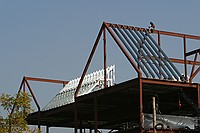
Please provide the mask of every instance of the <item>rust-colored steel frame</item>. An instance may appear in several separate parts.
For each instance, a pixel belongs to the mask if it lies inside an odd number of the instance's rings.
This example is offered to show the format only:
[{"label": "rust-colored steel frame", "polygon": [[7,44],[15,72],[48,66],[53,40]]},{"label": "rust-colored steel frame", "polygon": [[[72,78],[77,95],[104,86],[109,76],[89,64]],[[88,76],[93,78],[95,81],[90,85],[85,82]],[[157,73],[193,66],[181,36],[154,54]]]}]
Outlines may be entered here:
[{"label": "rust-colored steel frame", "polygon": [[[38,129],[40,129],[41,128],[40,123],[40,117],[41,109],[37,99],[28,81],[31,81],[44,82],[50,83],[63,84],[63,86],[66,84],[68,84],[68,81],[60,80],[50,79],[40,78],[30,77],[26,77],[24,76],[22,80],[19,88],[18,93],[16,99],[19,95],[19,94],[22,90],[23,87],[23,91],[26,92],[26,85],[28,89],[37,107],[38,111]],[[14,104],[13,107],[11,114],[12,114],[15,108],[16,104]]]},{"label": "rust-colored steel frame", "polygon": [[[106,75],[107,57],[106,55],[107,51],[106,47],[107,43],[107,39],[106,30],[109,33],[119,47],[130,63],[135,70],[138,74],[139,88],[139,103],[140,107],[139,112],[139,116],[140,132],[143,132],[142,126],[143,118],[142,120],[143,114],[143,88],[142,90],[143,83],[157,84],[158,82],[155,80],[142,78],[142,73],[140,69],[130,56],[128,52],[115,35],[113,31],[111,30],[111,26],[115,28],[117,27],[120,28],[129,29],[133,30],[134,29],[138,31],[146,31],[149,29],[136,27],[117,24],[113,24],[104,22],[103,23],[98,34],[87,62],[80,79],[78,86],[74,95],[75,96],[74,113],[74,132],[77,133],[78,131],[78,125],[81,125],[81,121],[78,121],[78,104],[76,99],[82,83],[85,76],[89,67],[94,54],[99,43],[99,41],[103,33],[103,42],[104,48],[103,46],[104,51],[103,55],[104,61],[104,85],[105,89],[107,87],[106,80]],[[185,34],[171,32],[156,30],[155,29],[153,34],[157,34],[158,36],[158,45],[161,46],[161,35],[171,36],[176,37],[183,38],[184,52],[184,59],[180,59],[170,58],[171,62],[177,63],[184,64],[185,68],[185,75],[187,75],[187,65],[193,65],[192,67],[191,74],[190,83],[185,86],[185,84],[181,87],[193,87],[197,88],[198,92],[198,106],[200,109],[200,85],[198,84],[194,84],[192,83],[192,79],[199,73],[200,69],[200,62],[196,60],[199,53],[199,49],[197,50],[186,53],[186,39],[191,39],[200,40],[200,36],[189,35]],[[38,111],[37,117],[38,125],[39,130],[40,128],[40,107],[38,102],[33,91],[28,82],[29,81],[34,81],[52,83],[63,84],[63,86],[68,83],[68,81],[49,79],[38,78],[28,77],[23,77],[18,93],[23,90],[25,93],[27,85],[29,92],[30,92],[37,107]],[[96,95],[94,95],[94,129],[95,133],[99,132],[98,131],[98,107],[97,109],[98,100]],[[194,60],[187,60],[187,57],[195,54]],[[182,84],[178,82],[173,84],[175,86],[179,86],[179,88]],[[197,70],[195,71],[194,72],[195,66],[198,66]],[[163,84],[167,84],[167,82],[163,81]],[[82,126],[79,131],[82,132]],[[15,109],[15,105],[14,103],[13,110]]]},{"label": "rust-colored steel frame", "polygon": [[194,50],[185,54],[185,58],[189,57],[187,56],[195,55],[194,58],[194,64],[193,64],[190,76],[189,82],[191,83],[193,78],[197,75],[200,70],[200,64],[199,67],[195,70],[197,71],[194,71],[196,64],[198,56],[200,53],[200,49],[196,49],[198,50]]},{"label": "rust-colored steel frame", "polygon": [[[104,72],[106,73],[106,30],[108,31],[114,40],[126,57],[132,66],[138,74],[139,83],[140,101],[140,116],[139,120],[140,126],[140,132],[143,132],[142,126],[143,118],[142,120],[143,114],[143,103],[142,84],[144,82],[148,82],[142,78],[142,73],[137,65],[132,59],[124,47],[120,42],[113,32],[110,28],[111,26],[116,28],[117,27],[127,29],[135,29],[138,31],[146,31],[149,29],[143,28],[135,27],[117,24],[113,24],[104,22],[103,23],[101,27],[96,40],[93,46],[92,50],[88,59],[85,67],[81,76],[78,86],[74,95],[76,102],[76,98],[81,87],[81,85],[89,67],[90,63],[92,59],[98,44],[102,34],[103,32],[104,52]],[[197,55],[199,52],[194,54],[196,54],[194,61],[188,60],[185,58],[188,56],[186,52],[186,39],[191,39],[200,40],[200,36],[189,35],[185,34],[171,32],[156,30],[154,30],[154,34],[157,34],[158,36],[158,45],[161,46],[160,40],[160,36],[163,35],[177,37],[183,38],[184,46],[184,58],[183,60],[181,59],[170,58],[171,61],[175,63],[179,63],[184,64],[185,68],[185,77],[187,80],[187,65],[189,64],[191,65],[192,64],[193,66],[191,74],[192,79],[190,81],[191,84],[193,78],[195,77],[200,70],[200,67],[193,73],[195,65],[200,66],[200,63],[200,62],[196,61]],[[97,101],[95,97],[94,99],[94,108],[95,114],[94,112],[95,126],[94,124],[95,129],[95,133],[97,133],[97,127],[98,129],[97,120],[97,111],[96,107]],[[76,117],[75,124],[75,133],[77,133],[77,114],[77,108],[75,105],[75,119]],[[198,105],[200,108],[200,95],[198,92]],[[147,81],[151,83],[156,83],[156,81],[152,80],[151,81]],[[105,73],[104,76],[104,81],[106,81],[106,75]],[[197,85],[197,88],[199,93],[199,85]],[[106,82],[105,84],[105,88],[106,86]]]}]

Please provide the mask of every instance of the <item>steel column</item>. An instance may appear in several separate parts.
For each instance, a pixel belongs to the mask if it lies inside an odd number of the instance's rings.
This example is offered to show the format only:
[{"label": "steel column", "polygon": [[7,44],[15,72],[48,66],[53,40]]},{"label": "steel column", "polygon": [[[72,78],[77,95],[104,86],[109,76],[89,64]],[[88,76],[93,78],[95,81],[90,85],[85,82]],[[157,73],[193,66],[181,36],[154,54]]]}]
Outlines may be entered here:
[{"label": "steel column", "polygon": [[198,107],[200,110],[200,85],[197,85],[198,95]]},{"label": "steel column", "polygon": [[158,46],[160,47],[161,46],[160,37],[160,32],[158,30]]},{"label": "steel column", "polygon": [[40,119],[41,115],[40,108],[38,111],[38,117],[37,115],[38,119],[37,117],[38,121],[38,129],[41,130]]},{"label": "steel column", "polygon": [[82,133],[82,120],[80,120],[80,133]]},{"label": "steel column", "polygon": [[106,28],[104,28],[103,32],[104,34],[103,35],[104,49],[104,88],[108,87],[107,86],[106,77],[106,68],[107,64],[105,63],[107,63],[106,56]]},{"label": "steel column", "polygon": [[186,37],[184,35],[183,40],[184,45],[183,43],[184,47],[184,62],[185,76],[185,80],[188,81],[187,73],[187,69],[186,56]]},{"label": "steel column", "polygon": [[152,102],[153,106],[153,127],[154,133],[156,133],[156,102],[155,97],[152,97],[153,104]]},{"label": "steel column", "polygon": [[[198,83],[197,87],[198,93],[198,107],[200,110],[200,85]],[[198,120],[198,124],[200,125],[200,120]],[[200,114],[198,114],[198,117],[200,117]]]},{"label": "steel column", "polygon": [[94,96],[94,116],[95,124],[95,128],[94,129],[95,133],[98,133],[98,115],[97,110],[98,112],[97,107],[97,97],[95,93]]},{"label": "steel column", "polygon": [[143,96],[142,83],[142,75],[140,74],[138,74],[139,80],[139,89],[140,95],[139,93],[140,99],[140,111],[139,112],[140,116],[139,114],[140,118],[139,120],[140,128],[140,133],[144,132],[143,131],[142,125],[143,121]]},{"label": "steel column", "polygon": [[[74,126],[76,127],[74,128],[74,133],[78,133],[78,114],[77,114],[77,104],[75,99],[75,104],[74,104],[74,123],[75,125]],[[76,99],[76,98],[75,98]]]},{"label": "steel column", "polygon": [[46,126],[46,133],[49,133],[49,126]]}]

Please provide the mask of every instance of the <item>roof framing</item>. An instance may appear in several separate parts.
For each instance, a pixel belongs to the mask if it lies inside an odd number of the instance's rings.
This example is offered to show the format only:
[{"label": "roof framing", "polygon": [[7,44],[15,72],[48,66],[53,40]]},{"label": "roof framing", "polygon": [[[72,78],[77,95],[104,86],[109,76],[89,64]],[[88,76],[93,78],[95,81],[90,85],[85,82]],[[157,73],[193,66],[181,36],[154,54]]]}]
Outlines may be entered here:
[{"label": "roof framing", "polygon": [[[97,132],[99,128],[115,128],[115,125],[117,120],[121,122],[131,119],[132,117],[131,113],[139,113],[138,119],[140,127],[139,131],[143,133],[142,124],[142,118],[144,110],[145,102],[144,96],[149,96],[153,93],[157,93],[163,96],[162,93],[171,94],[178,94],[176,93],[182,90],[187,92],[189,91],[193,97],[199,109],[200,107],[200,85],[197,83],[192,83],[192,79],[190,82],[187,82],[187,77],[185,76],[186,81],[182,82],[168,80],[156,79],[152,79],[144,78],[141,69],[133,59],[127,49],[122,43],[119,36],[115,34],[120,33],[121,38],[125,32],[124,30],[133,30],[142,35],[142,34],[149,30],[146,28],[142,28],[124,25],[103,22],[94,44],[91,52],[87,61],[86,65],[83,70],[79,84],[75,93],[75,103],[58,108],[50,110],[46,112],[40,112],[40,110],[30,115],[27,119],[29,123],[38,123],[38,127],[40,128],[40,122],[49,126],[64,126],[66,125],[61,125],[65,122],[70,122],[66,126],[70,127],[74,127],[74,132],[77,133],[79,128],[81,130],[83,125],[84,126],[89,128],[93,128]],[[107,59],[106,61],[106,41],[107,39],[106,32],[107,30],[114,40],[126,57],[138,75],[138,77],[130,81],[127,81],[118,85],[107,88],[103,90],[92,93],[84,96],[78,97],[77,96],[84,78],[90,65],[92,59],[98,45],[100,39],[103,33],[104,51],[104,70],[106,74]],[[175,63],[180,63],[184,65],[185,69],[185,75],[187,75],[187,65],[193,65],[193,67],[198,66],[197,70],[192,72],[192,78],[194,78],[200,70],[200,62],[196,59],[199,54],[199,50],[195,50],[186,54],[186,39],[191,39],[200,40],[200,36],[189,35],[185,34],[163,31],[157,30],[155,29],[153,34],[158,34],[158,39],[157,44],[160,48],[160,35],[162,35],[178,37],[184,40],[184,59],[179,59],[169,58],[169,60]],[[119,113],[116,109],[120,108],[114,99],[115,97],[119,97],[119,93],[124,95],[123,99],[120,105],[123,106],[123,102],[127,102],[127,100],[132,100],[133,106],[139,106],[139,108],[133,112],[124,112],[125,114],[127,113],[131,116],[124,116],[120,114],[119,118],[115,117],[111,118],[103,117],[103,113],[99,113],[102,108],[103,110],[105,105],[107,113]],[[81,119],[83,115],[88,116],[92,121],[91,125],[89,124],[81,123]],[[113,108],[105,103],[101,103],[99,99],[103,100],[104,98],[113,101],[113,105],[117,108]],[[195,58],[193,61],[187,60],[187,56],[191,55],[195,53]],[[126,99],[129,93],[135,96],[137,100],[135,102],[132,98]],[[162,61],[167,60],[167,56],[164,56]],[[168,109],[173,110],[176,105],[171,108],[165,108]],[[113,31],[117,27],[118,32]],[[63,111],[63,115],[60,114],[60,111]],[[90,115],[88,115],[87,111],[90,111]],[[111,119],[115,119],[116,121],[110,121]],[[48,123],[50,119],[53,123]],[[156,58],[153,54],[152,59]],[[58,117],[63,119],[59,121]],[[130,106],[126,106],[127,110]],[[167,96],[162,98],[167,99]],[[160,53],[161,51],[159,48],[158,50]],[[165,106],[168,107],[167,105],[165,102]],[[143,54],[142,58],[145,58]],[[159,58],[157,57],[157,63]],[[104,75],[104,81],[106,78]],[[173,104],[171,100],[170,104]],[[81,106],[85,104],[85,107]],[[58,120],[56,121],[55,116]],[[121,28],[122,34],[120,31]],[[107,124],[102,123],[106,122]],[[147,58],[151,58],[150,56]],[[104,85],[106,86],[106,82]],[[105,121],[101,120],[104,119]],[[169,61],[166,62],[169,63]]]}]

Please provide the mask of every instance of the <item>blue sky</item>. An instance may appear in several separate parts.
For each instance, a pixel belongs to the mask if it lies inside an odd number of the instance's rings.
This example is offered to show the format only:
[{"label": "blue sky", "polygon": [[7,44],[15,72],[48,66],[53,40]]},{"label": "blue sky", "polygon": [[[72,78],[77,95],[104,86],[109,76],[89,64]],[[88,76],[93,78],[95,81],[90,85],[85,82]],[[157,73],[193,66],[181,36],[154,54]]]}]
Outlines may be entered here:
[{"label": "blue sky", "polygon": [[[185,0],[179,1],[170,0],[166,1],[154,0],[148,1],[142,0],[138,1],[134,0],[121,1],[119,0],[107,1],[103,0],[99,1],[73,1],[61,0],[57,1],[53,0],[39,1],[40,0],[30,1],[23,0],[13,1],[0,1],[0,47],[0,94],[3,93],[15,94],[17,91],[23,76],[27,76],[48,78],[69,80],[80,76],[82,72],[101,25],[103,21],[114,23],[124,24],[141,27],[148,27],[150,21],[152,21],[156,24],[156,28],[162,30],[178,32],[197,35],[200,35],[200,20],[199,16],[200,8],[199,9],[200,1],[196,0],[190,1]],[[118,80],[125,80],[130,77],[130,73],[135,72],[130,70],[130,66],[117,47],[110,46],[110,61],[107,65],[116,64],[116,69],[120,70],[119,75],[117,75]],[[62,86],[41,84],[32,85],[41,105],[44,106],[53,96],[57,92],[62,88]],[[96,54],[89,70],[90,71],[101,69],[103,65],[102,51],[100,49]],[[177,44],[171,44],[163,46],[169,51],[165,51],[173,56],[183,57],[181,51]],[[188,50],[196,48],[199,48],[199,42],[194,42]],[[115,43],[110,38],[110,45]],[[56,132],[62,133],[63,131],[60,130]]]}]

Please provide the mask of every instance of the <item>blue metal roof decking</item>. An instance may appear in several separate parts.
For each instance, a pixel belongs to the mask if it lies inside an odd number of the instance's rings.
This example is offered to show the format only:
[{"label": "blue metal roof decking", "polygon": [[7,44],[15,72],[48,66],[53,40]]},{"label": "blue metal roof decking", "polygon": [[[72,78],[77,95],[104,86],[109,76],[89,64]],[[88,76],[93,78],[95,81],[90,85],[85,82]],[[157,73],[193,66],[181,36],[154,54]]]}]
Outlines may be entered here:
[{"label": "blue metal roof decking", "polygon": [[158,45],[151,35],[148,30],[143,31],[129,28],[125,28],[122,26],[109,24],[113,32],[118,38],[122,44],[123,44],[134,60],[138,65],[143,73],[147,78],[156,78],[170,80],[174,80],[180,81],[180,79],[184,79],[184,78],[165,53]]}]

